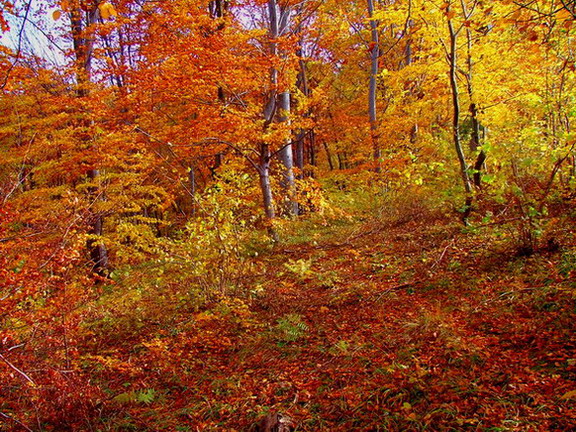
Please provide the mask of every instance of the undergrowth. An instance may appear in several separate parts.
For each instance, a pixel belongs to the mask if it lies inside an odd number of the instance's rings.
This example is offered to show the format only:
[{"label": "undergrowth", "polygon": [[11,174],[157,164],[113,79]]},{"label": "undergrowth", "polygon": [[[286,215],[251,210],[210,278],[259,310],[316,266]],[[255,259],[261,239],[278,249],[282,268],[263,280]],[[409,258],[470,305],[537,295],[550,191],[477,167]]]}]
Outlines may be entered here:
[{"label": "undergrowth", "polygon": [[[424,431],[429,430],[570,430],[576,427],[574,383],[576,379],[576,352],[573,344],[576,256],[569,216],[544,222],[540,246],[529,256],[518,254],[517,221],[477,215],[466,229],[444,213],[447,207],[431,202],[416,190],[390,193],[378,186],[355,189],[335,180],[326,186],[323,211],[306,213],[299,221],[285,221],[280,228],[281,242],[274,245],[257,226],[261,221],[244,204],[214,190],[202,198],[203,221],[191,220],[179,233],[160,242],[155,260],[120,267],[86,293],[86,301],[65,318],[76,326],[67,328],[68,351],[60,351],[73,374],[61,373],[56,390],[65,390],[59,398],[41,402],[58,415],[50,417],[32,409],[54,379],[27,389],[21,386],[10,389],[8,395],[31,394],[30,410],[18,416],[28,422],[39,421],[43,430],[196,430],[250,430],[265,415],[279,411],[293,418],[299,431],[340,430]],[[0,411],[17,415],[14,403],[1,402]],[[545,248],[551,238],[558,247]],[[80,382],[91,382],[84,390]]]}]

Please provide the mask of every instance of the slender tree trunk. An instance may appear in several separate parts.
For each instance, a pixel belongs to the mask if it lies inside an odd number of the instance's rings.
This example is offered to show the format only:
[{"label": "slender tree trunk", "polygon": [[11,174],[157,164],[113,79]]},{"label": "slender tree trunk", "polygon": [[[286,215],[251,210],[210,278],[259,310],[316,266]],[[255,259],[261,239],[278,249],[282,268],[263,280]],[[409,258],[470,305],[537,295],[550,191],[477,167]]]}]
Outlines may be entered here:
[{"label": "slender tree trunk", "polygon": [[[482,171],[485,167],[487,156],[486,152],[482,148],[478,153],[476,160],[474,164],[474,175],[473,173],[474,184],[477,188],[481,188],[482,184]],[[477,114],[477,109],[476,104],[471,104],[470,108],[471,112],[476,112],[473,116]],[[474,150],[478,151],[479,146]]]},{"label": "slender tree trunk", "polygon": [[[107,249],[102,242],[91,239],[87,243],[91,258],[94,264],[94,267],[97,272],[103,275],[109,266],[109,261]],[[90,235],[94,235],[100,237],[103,235],[103,225],[104,221],[102,215],[96,214],[92,216],[92,222],[90,226],[89,233]],[[88,173],[88,178],[92,181],[97,181],[99,174],[98,170],[90,170]],[[93,192],[96,193],[98,188],[94,188]]]},{"label": "slender tree trunk", "polygon": [[195,166],[194,163],[191,163],[189,169],[189,176],[188,174],[189,180],[190,193],[192,200],[192,216],[196,216],[196,192],[197,186]]},{"label": "slender tree trunk", "polygon": [[214,163],[210,168],[209,166],[210,173],[212,180],[216,180],[218,175],[217,170],[222,166],[223,158],[223,154],[221,152],[214,154]]},{"label": "slender tree trunk", "polygon": [[[208,4],[209,13],[211,18],[215,20],[220,19],[225,17],[228,11],[229,5],[229,1],[223,0],[211,0]],[[210,169],[213,180],[216,176],[216,169],[220,167],[222,163],[223,155],[222,153],[217,153],[215,156],[215,162],[214,166]],[[223,105],[226,103],[226,95],[223,87],[218,84],[217,91],[217,97],[219,102]],[[221,22],[216,29],[219,31],[223,30],[225,27],[225,23]]]},{"label": "slender tree trunk", "polygon": [[298,168],[299,172],[296,178],[303,179],[304,162],[305,140],[306,135],[305,131],[301,131],[295,141],[294,154],[294,164],[296,168]]},{"label": "slender tree trunk", "polygon": [[[288,215],[298,215],[298,204],[295,199],[294,195],[295,191],[295,179],[293,167],[293,153],[291,139],[287,138],[283,146],[278,154],[280,160],[284,168],[282,174],[281,186],[284,192],[285,200],[285,209]],[[290,92],[284,92],[279,95],[279,100],[278,104],[280,112],[279,121],[282,123],[289,123],[288,115],[290,111]]]},{"label": "slender tree trunk", "polygon": [[210,14],[211,17],[215,19],[224,17],[228,9],[229,5],[229,1],[221,0],[211,0],[208,5]]},{"label": "slender tree trunk", "polygon": [[460,123],[460,112],[459,91],[457,79],[457,44],[458,34],[455,30],[451,19],[448,19],[448,25],[450,37],[449,55],[450,67],[450,82],[452,94],[453,112],[452,133],[453,137],[453,141],[460,166],[460,170],[465,190],[466,197],[462,217],[464,224],[468,225],[468,218],[471,212],[472,200],[472,189],[466,161],[463,149],[461,144]]},{"label": "slender tree trunk", "polygon": [[275,217],[275,210],[270,179],[270,151],[267,144],[261,144],[259,165],[258,167],[261,190],[262,191],[263,203],[266,216],[270,225],[269,230],[272,239],[277,242],[279,239],[277,234],[272,224]]},{"label": "slender tree trunk", "polygon": [[[91,71],[91,65],[93,46],[93,39],[89,38],[85,33],[86,27],[94,25],[99,10],[95,7],[87,13],[87,22],[84,26],[82,8],[78,2],[72,10],[70,15],[71,21],[71,28],[76,65],[76,75],[77,87],[76,94],[79,99],[87,98],[89,91],[89,87]],[[104,244],[100,241],[93,239],[87,241],[87,245],[96,272],[102,275],[106,273],[109,266],[108,253]],[[93,213],[90,219],[91,221],[89,230],[89,234],[102,237],[104,221],[102,215],[98,213]],[[93,168],[87,172],[87,176],[90,181],[96,183],[100,173],[97,169]],[[98,196],[98,187],[92,187],[89,192],[94,196]],[[84,127],[88,127],[89,120],[84,119]],[[81,139],[88,140],[89,138],[84,132]]]},{"label": "slender tree trunk", "polygon": [[344,170],[347,169],[347,164],[346,159],[341,152],[339,152],[337,153],[337,157],[339,164],[339,168],[340,170]]},{"label": "slender tree trunk", "polygon": [[[316,134],[314,129],[310,129],[308,134],[309,148],[309,162],[311,166],[315,167],[317,166],[316,153]],[[310,175],[314,177],[314,170],[311,170],[311,171]]]},{"label": "slender tree trunk", "polygon": [[[285,209],[288,215],[298,215],[298,206],[295,200],[295,181],[293,167],[293,152],[291,138],[287,138],[278,153],[283,168],[281,185],[284,193]],[[270,47],[270,54],[274,57],[278,56],[278,45],[276,41],[287,29],[289,23],[290,7],[278,7],[276,0],[268,0],[268,7],[270,23],[270,28],[269,35],[271,40]],[[273,97],[277,97],[277,122],[289,124],[290,104],[290,92],[286,90],[279,94],[277,93],[278,79],[278,70],[272,67],[270,79]]]},{"label": "slender tree trunk", "polygon": [[404,52],[404,62],[405,66],[408,66],[412,64],[413,58],[412,45],[412,41],[413,40],[409,39],[406,44],[406,46]]},{"label": "slender tree trunk", "polygon": [[275,219],[275,210],[273,200],[271,184],[270,179],[270,164],[269,160],[267,161],[262,161],[260,165],[260,181],[263,197],[263,202],[266,215],[268,219]]},{"label": "slender tree trunk", "polygon": [[[301,37],[298,43],[298,49],[296,54],[299,59],[298,63],[299,65],[299,70],[297,80],[297,86],[305,96],[309,96],[308,82],[305,62],[303,58],[303,43]],[[303,128],[299,133],[296,142],[296,146],[294,150],[295,154],[295,165],[300,171],[299,178],[303,178],[304,160],[304,149],[306,136],[306,132]],[[297,31],[301,32],[301,25],[299,25]]]},{"label": "slender tree trunk", "polygon": [[331,152],[327,143],[325,141],[323,144],[324,149],[326,153],[327,159],[329,166],[329,167],[332,172],[335,168],[334,169],[334,164],[332,160],[332,157]]},{"label": "slender tree trunk", "polygon": [[[413,61],[413,57],[412,40],[413,39],[409,38],[406,45],[404,52],[404,64],[406,67],[411,65]],[[412,144],[416,143],[418,137],[419,127],[417,121],[411,129],[410,134],[410,143]],[[413,25],[410,21],[409,26]]]},{"label": "slender tree trunk", "polygon": [[[466,61],[467,67],[467,91],[470,102],[469,109],[472,125],[470,148],[473,153],[478,153],[474,166],[473,181],[476,188],[481,188],[481,171],[484,165],[487,156],[484,150],[480,149],[481,145],[480,123],[478,117],[478,110],[475,98],[473,82],[472,37],[471,31],[468,27],[466,30],[467,44],[467,57]],[[465,1],[461,1],[466,20],[469,18]]]},{"label": "slender tree trunk", "polygon": [[417,122],[411,129],[410,134],[410,143],[412,144],[416,143],[418,137],[418,133],[419,129]]},{"label": "slender tree trunk", "polygon": [[377,78],[379,70],[378,62],[380,53],[379,45],[378,22],[373,18],[374,12],[374,0],[367,0],[369,19],[370,17],[371,39],[370,49],[371,57],[371,65],[369,86],[368,101],[370,128],[371,139],[373,151],[373,156],[376,172],[381,172],[381,150],[379,140],[377,117],[376,95],[377,87]]},{"label": "slender tree trunk", "polygon": [[[272,223],[276,216],[274,207],[272,190],[270,179],[270,163],[271,155],[268,143],[262,142],[259,147],[259,160],[256,167],[259,174],[260,185],[263,201],[264,211],[271,229],[270,233],[273,239],[277,241],[277,235],[274,233]],[[270,70],[270,76],[269,80],[270,86],[270,90],[263,110],[264,124],[264,130],[266,130],[272,122],[276,114],[277,108],[277,71],[273,66]],[[268,3],[270,26],[270,32],[269,36],[272,40],[272,35],[277,33],[277,12],[275,3],[270,0]],[[271,41],[270,46],[271,55],[275,55],[276,51],[276,43]]]},{"label": "slender tree trunk", "polygon": [[[302,129],[296,142],[295,155],[295,165],[300,171],[299,178],[303,178],[306,173],[304,173],[306,140],[308,143],[308,157],[310,165],[315,166],[315,135],[313,129],[308,130]],[[297,86],[307,98],[312,94],[309,86],[306,63],[303,57],[303,40],[300,38],[298,45],[297,56],[299,59],[299,71],[297,81]],[[310,118],[312,114],[310,109],[305,115],[305,117]],[[298,32],[301,32],[302,23],[298,28]]]}]

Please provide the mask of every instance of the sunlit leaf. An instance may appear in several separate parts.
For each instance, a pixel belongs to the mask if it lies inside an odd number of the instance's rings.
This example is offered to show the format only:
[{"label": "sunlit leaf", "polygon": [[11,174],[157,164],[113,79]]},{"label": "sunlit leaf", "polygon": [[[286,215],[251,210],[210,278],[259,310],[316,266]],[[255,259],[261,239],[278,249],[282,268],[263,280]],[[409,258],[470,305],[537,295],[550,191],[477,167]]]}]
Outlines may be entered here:
[{"label": "sunlit leaf", "polygon": [[98,6],[100,13],[101,17],[104,19],[109,19],[112,17],[116,17],[119,15],[118,14],[114,7],[111,3],[107,2],[103,3]]},{"label": "sunlit leaf", "polygon": [[572,390],[564,394],[560,399],[565,400],[572,399],[576,398],[576,390]]}]

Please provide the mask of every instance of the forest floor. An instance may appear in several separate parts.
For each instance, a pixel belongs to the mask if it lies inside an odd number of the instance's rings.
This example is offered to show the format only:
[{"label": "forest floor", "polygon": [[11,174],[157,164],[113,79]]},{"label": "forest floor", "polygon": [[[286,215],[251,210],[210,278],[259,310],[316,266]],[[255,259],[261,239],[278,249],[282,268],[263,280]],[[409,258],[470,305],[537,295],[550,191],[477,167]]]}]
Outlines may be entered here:
[{"label": "forest floor", "polygon": [[271,412],[290,416],[297,431],[576,431],[576,256],[574,234],[570,229],[554,240],[561,246],[529,256],[517,255],[505,230],[494,229],[463,232],[462,227],[442,220],[406,220],[391,224],[365,222],[344,226],[324,225],[313,237],[294,239],[258,256],[263,271],[248,282],[250,294],[244,298],[224,297],[207,308],[140,331],[137,335],[127,336],[121,334],[99,347],[101,365],[107,349],[125,352],[124,359],[106,367],[115,371],[112,378],[105,371],[107,390],[118,407],[103,413],[102,422],[115,430],[240,431],[258,430],[257,422]]}]

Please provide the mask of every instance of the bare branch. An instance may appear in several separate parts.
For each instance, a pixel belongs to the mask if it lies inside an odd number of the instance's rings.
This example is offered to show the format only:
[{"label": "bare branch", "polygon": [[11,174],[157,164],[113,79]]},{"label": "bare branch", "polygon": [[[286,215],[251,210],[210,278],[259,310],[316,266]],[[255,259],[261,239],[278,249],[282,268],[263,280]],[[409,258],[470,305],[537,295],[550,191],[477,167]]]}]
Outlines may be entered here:
[{"label": "bare branch", "polygon": [[36,385],[36,384],[28,375],[13,364],[9,361],[1,354],[0,355],[0,359],[6,363],[9,367],[19,374],[29,382],[34,385]]},{"label": "bare branch", "polygon": [[30,432],[32,432],[34,431],[18,420],[2,412],[0,412],[0,416],[4,418],[12,421],[20,426],[26,430]]},{"label": "bare branch", "polygon": [[18,44],[14,62],[10,66],[7,71],[2,84],[0,84],[0,89],[4,89],[8,82],[10,74],[20,59],[22,44],[23,34],[30,10],[32,2],[32,0],[29,0],[26,6],[24,18],[18,34]]}]

